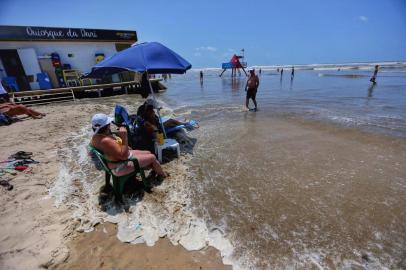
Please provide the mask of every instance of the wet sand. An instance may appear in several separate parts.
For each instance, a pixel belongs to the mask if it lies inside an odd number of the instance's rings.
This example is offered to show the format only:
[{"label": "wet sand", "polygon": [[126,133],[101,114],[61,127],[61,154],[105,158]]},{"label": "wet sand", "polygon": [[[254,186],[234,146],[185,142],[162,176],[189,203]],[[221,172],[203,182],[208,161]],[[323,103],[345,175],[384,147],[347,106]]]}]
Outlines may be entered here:
[{"label": "wet sand", "polygon": [[200,251],[188,251],[179,245],[177,246],[172,245],[166,238],[159,240],[152,248],[145,245],[135,245],[121,242],[116,238],[117,230],[116,226],[109,223],[98,225],[92,233],[77,234],[69,245],[71,253],[67,261],[55,268],[58,269],[83,269],[86,264],[86,269],[162,269],[173,270],[177,269],[182,270],[196,269],[198,270],[205,269],[232,270],[231,266],[225,266],[221,263],[221,259],[218,251],[213,248],[206,248]]},{"label": "wet sand", "polygon": [[406,141],[322,122],[308,121],[293,115],[271,115],[261,111],[257,113],[224,113],[211,116],[206,112],[205,131],[200,131],[197,137],[199,144],[192,166],[196,173],[194,204],[200,215],[214,226],[222,226],[234,247],[234,255],[241,260],[242,269],[280,269],[289,268],[364,269],[401,268],[405,266],[406,182]]},{"label": "wet sand", "polygon": [[[253,113],[242,113],[241,122],[233,121],[223,122],[222,137],[215,133],[218,122],[211,123],[211,119],[219,119],[219,112],[206,113],[197,137],[195,165],[203,165],[197,179],[202,185],[215,183],[195,192],[211,192],[211,196],[195,196],[204,218],[208,212],[211,224],[218,224],[225,219],[238,217],[224,233],[236,246],[235,259],[243,258],[250,248],[252,263],[260,269],[268,269],[269,264],[260,261],[275,258],[274,265],[278,268],[289,265],[292,255],[305,268],[319,266],[306,257],[297,257],[292,252],[296,250],[300,256],[302,244],[310,250],[324,249],[334,257],[340,252],[344,257],[338,257],[338,264],[327,258],[322,262],[327,268],[346,267],[339,261],[349,258],[359,262],[350,267],[363,267],[363,259],[368,260],[368,254],[375,255],[379,248],[376,243],[381,244],[386,261],[393,260],[400,269],[399,258],[405,255],[404,243],[405,213],[404,188],[406,152],[405,141],[366,133],[351,129],[286,117],[269,117],[260,111],[256,120]],[[62,202],[57,209],[49,193],[60,172],[60,165],[66,157],[61,149],[72,146],[66,136],[85,127],[94,112],[110,113],[116,100],[112,99],[102,105],[83,102],[69,103],[37,108],[48,114],[44,119],[36,120],[28,119],[7,127],[0,127],[0,157],[3,161],[8,155],[20,150],[35,152],[33,158],[41,162],[13,178],[10,183],[14,185],[12,192],[0,187],[0,269],[35,269],[40,268],[77,269],[85,267],[89,269],[125,269],[135,265],[140,265],[139,269],[231,269],[222,265],[219,252],[210,247],[191,253],[179,245],[174,247],[166,238],[161,239],[152,247],[122,243],[117,239],[115,226],[110,224],[98,225],[92,233],[80,233],[82,220],[73,214],[76,209],[73,205]],[[73,190],[68,199],[79,198],[81,203],[89,203],[89,198],[82,190],[83,183],[76,179],[73,183]],[[155,207],[167,202],[165,193],[160,190],[151,195],[147,194],[143,199]],[[252,174],[245,163],[246,157],[242,153],[250,153],[247,157],[256,160],[261,157],[260,169]],[[254,133],[258,141],[235,148],[230,147],[238,141],[249,141]],[[207,143],[214,151],[205,156],[198,150]],[[234,186],[225,187],[220,184],[233,181],[234,173],[237,177]],[[249,176],[252,181],[249,187],[240,184]],[[346,256],[354,251],[351,246],[358,248],[353,257]],[[235,209],[234,201],[242,207]],[[233,231],[233,225],[242,228]],[[212,177],[211,182],[206,181],[207,176]],[[213,142],[212,135],[219,139]],[[366,256],[362,252],[363,246]]]}]

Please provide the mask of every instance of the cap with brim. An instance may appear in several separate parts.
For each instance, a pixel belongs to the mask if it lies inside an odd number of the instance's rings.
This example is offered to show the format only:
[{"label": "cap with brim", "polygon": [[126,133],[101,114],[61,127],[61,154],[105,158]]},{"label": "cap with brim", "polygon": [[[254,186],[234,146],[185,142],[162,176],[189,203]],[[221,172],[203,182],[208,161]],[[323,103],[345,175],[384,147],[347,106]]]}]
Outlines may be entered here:
[{"label": "cap with brim", "polygon": [[99,132],[100,129],[110,124],[113,120],[114,119],[110,117],[105,114],[101,113],[98,113],[93,116],[91,121],[93,129],[95,130],[94,132],[95,134]]},{"label": "cap with brim", "polygon": [[146,105],[150,105],[154,107],[154,108],[158,107],[158,106],[157,102],[153,99],[147,99],[145,102]]}]

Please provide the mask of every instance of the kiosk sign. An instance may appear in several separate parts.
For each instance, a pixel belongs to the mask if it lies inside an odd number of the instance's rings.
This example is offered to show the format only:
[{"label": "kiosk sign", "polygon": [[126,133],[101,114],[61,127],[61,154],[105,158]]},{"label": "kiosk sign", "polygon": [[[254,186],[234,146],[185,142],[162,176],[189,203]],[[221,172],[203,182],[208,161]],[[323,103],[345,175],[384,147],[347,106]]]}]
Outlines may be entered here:
[{"label": "kiosk sign", "polygon": [[116,30],[93,29],[75,28],[63,28],[47,27],[25,26],[0,26],[0,41],[73,41],[77,40],[84,41],[110,41],[115,42],[126,41],[137,42],[137,36],[136,31]]}]

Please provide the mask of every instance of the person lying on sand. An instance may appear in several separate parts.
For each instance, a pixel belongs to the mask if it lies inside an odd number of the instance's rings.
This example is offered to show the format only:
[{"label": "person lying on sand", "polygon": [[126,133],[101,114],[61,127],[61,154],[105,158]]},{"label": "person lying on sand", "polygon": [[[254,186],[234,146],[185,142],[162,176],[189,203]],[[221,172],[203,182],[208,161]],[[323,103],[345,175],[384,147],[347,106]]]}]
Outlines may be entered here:
[{"label": "person lying on sand", "polygon": [[[126,127],[120,127],[116,135],[112,133],[110,125],[113,119],[104,114],[99,113],[92,117],[92,126],[94,134],[91,140],[91,145],[104,152],[108,160],[115,161],[126,160],[130,157],[134,157],[137,158],[140,166],[145,169],[151,168],[157,175],[164,178],[169,175],[165,172],[164,172],[159,162],[156,158],[150,151],[132,150],[128,145],[128,137]],[[134,163],[129,161],[128,162],[118,163],[108,163],[109,167],[116,176],[122,176],[134,171]]]},{"label": "person lying on sand", "polygon": [[37,119],[41,118],[45,116],[45,114],[34,110],[27,107],[23,105],[7,102],[4,100],[0,100],[0,113],[2,113],[10,117],[16,116],[19,115],[27,115],[35,119]]}]

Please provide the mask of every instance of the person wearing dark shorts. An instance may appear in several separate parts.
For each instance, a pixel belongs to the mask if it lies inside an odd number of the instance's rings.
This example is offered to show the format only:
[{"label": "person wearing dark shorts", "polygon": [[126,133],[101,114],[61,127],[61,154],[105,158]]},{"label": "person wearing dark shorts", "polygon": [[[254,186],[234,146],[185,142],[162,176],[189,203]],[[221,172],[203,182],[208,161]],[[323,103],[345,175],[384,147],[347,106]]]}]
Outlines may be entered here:
[{"label": "person wearing dark shorts", "polygon": [[255,111],[257,110],[257,106],[256,97],[257,91],[259,84],[259,79],[257,75],[255,74],[255,70],[253,69],[251,70],[250,71],[250,75],[248,79],[245,88],[246,93],[247,91],[246,98],[246,106],[248,110],[249,108],[249,99],[253,99],[252,100],[255,106]]},{"label": "person wearing dark shorts", "polygon": [[375,69],[373,75],[370,80],[370,82],[373,82],[371,83],[376,84],[376,79],[379,67],[379,65],[375,65]]}]

